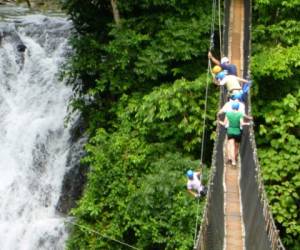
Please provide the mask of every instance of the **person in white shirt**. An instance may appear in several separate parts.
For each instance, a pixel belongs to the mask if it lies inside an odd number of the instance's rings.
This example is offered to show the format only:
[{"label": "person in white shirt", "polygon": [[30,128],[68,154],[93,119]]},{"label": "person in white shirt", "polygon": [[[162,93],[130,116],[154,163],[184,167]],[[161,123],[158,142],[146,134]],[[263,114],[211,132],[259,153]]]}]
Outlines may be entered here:
[{"label": "person in white shirt", "polygon": [[196,198],[201,197],[201,195],[205,195],[205,188],[201,183],[201,172],[193,172],[192,170],[188,170],[186,174],[187,176],[187,189],[190,194],[191,194]]},{"label": "person in white shirt", "polygon": [[246,115],[245,110],[245,105],[242,101],[241,102],[243,93],[237,93],[235,94],[230,96],[230,97],[229,101],[225,103],[223,107],[218,111],[217,116],[218,117],[223,114],[229,112],[233,111],[232,106],[233,103],[239,103],[239,107],[238,112],[240,112],[245,116],[243,117],[249,120],[251,120],[253,119],[252,116],[250,116]]},{"label": "person in white shirt", "polygon": [[232,111],[232,104],[236,102],[240,103],[239,104],[239,109],[238,111],[245,115],[245,105],[242,101],[241,103],[242,94],[240,93],[238,93],[231,96],[230,97],[229,101],[225,103],[223,107],[218,111],[217,115],[219,116],[224,113]]}]

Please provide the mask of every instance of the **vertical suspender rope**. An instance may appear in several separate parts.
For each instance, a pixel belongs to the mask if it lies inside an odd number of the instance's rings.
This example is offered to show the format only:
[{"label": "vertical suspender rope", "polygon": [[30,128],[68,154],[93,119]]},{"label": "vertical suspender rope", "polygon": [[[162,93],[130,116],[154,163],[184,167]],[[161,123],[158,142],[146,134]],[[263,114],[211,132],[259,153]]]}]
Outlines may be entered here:
[{"label": "vertical suspender rope", "polygon": [[[208,88],[210,80],[211,70],[212,66],[210,60],[208,60],[207,74],[206,85],[205,97],[204,108],[204,113],[203,122],[202,135],[201,150],[200,167],[204,165],[203,161],[204,149],[205,140],[206,122],[207,105],[208,95]],[[210,45],[209,50],[211,50],[214,46],[214,29],[216,14],[216,0],[213,0],[212,5],[212,15],[210,35]],[[221,56],[223,56],[222,46],[221,21],[221,7],[220,0],[218,0],[218,14],[219,34],[219,43]],[[197,238],[197,231],[199,216],[199,212],[200,202],[198,199],[197,204],[196,223],[194,232],[194,246],[195,246]]]},{"label": "vertical suspender rope", "polygon": [[196,216],[196,220],[194,232],[194,238],[193,243],[194,247],[196,245],[197,237],[198,230],[197,229],[198,225],[199,215],[198,216],[199,212],[200,205],[200,201],[201,200],[197,199],[197,207]]},{"label": "vertical suspender rope", "polygon": [[206,122],[207,105],[208,95],[208,86],[210,81],[211,63],[209,59],[208,62],[207,74],[206,85],[205,99],[204,106],[204,116],[203,120],[202,137],[201,150],[201,154],[200,163],[202,167],[203,165],[203,160],[204,148],[205,140]]},{"label": "vertical suspender rope", "polygon": [[[222,58],[224,55],[224,49],[222,45],[223,43],[223,38],[221,24],[221,0],[218,0],[218,17],[219,39],[219,43],[220,57]],[[222,103],[225,103],[226,101],[226,97],[224,96],[225,90],[224,91],[224,86],[221,86],[221,95]]]},{"label": "vertical suspender rope", "polygon": [[[200,167],[203,166],[204,143],[205,139],[206,121],[207,106],[208,92],[208,88],[211,69],[211,63],[209,59],[208,61],[207,74],[206,85],[205,98],[204,107],[204,111],[203,124],[202,133],[201,152],[200,163]],[[212,18],[211,22],[210,39],[210,51],[214,46],[214,28],[215,18],[216,0],[213,0],[212,5]],[[194,234],[194,245],[196,244],[198,228],[199,213],[200,205],[200,200],[198,199],[197,203],[196,220]]]},{"label": "vertical suspender rope", "polygon": [[[208,61],[207,73],[206,86],[205,98],[204,109],[204,113],[203,122],[202,135],[201,150],[200,165],[203,166],[203,162],[204,146],[205,137],[206,123],[207,102],[208,96],[208,88],[209,80],[211,69],[211,63],[209,59]],[[214,46],[214,28],[216,12],[215,10],[216,8],[216,0],[213,0],[212,7],[212,16],[211,25],[210,36],[210,45],[209,50],[211,50]]]},{"label": "vertical suspender rope", "polygon": [[222,46],[222,36],[221,21],[221,0],[218,0],[218,17],[219,33],[219,46],[221,59],[224,55],[224,54]]}]

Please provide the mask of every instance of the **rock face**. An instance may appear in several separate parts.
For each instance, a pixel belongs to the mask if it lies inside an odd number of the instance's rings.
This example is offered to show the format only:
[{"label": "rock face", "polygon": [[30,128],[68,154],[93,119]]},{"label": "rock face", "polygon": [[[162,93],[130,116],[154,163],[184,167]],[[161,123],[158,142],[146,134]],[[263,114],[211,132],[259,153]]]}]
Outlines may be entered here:
[{"label": "rock face", "polygon": [[80,162],[81,157],[84,156],[83,146],[86,140],[82,139],[73,145],[68,156],[68,161],[66,166],[70,168],[64,177],[61,195],[57,204],[56,209],[59,213],[67,214],[71,209],[75,207],[77,201],[81,197],[86,180],[86,176],[88,171],[88,167]]},{"label": "rock face", "polygon": [[81,158],[85,155],[84,146],[88,138],[82,137],[84,122],[79,118],[72,128],[71,133],[72,134],[71,141],[71,148],[68,155],[66,167],[69,168],[68,172],[65,174],[62,188],[61,195],[57,204],[56,209],[59,213],[67,214],[71,209],[75,207],[77,201],[81,197],[86,181],[87,174],[89,170],[88,166],[80,162]]}]

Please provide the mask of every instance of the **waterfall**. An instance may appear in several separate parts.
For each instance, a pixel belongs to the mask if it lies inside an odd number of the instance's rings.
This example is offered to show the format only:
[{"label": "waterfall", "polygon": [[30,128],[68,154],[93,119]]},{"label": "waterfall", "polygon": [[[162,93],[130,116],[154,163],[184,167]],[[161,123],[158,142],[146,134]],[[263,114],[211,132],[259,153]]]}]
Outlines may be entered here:
[{"label": "waterfall", "polygon": [[[67,106],[72,93],[71,87],[64,84],[60,79],[60,70],[70,50],[67,41],[71,28],[71,23],[62,17],[48,17],[41,15],[26,15],[2,20],[0,28],[4,28],[0,49],[0,250],[8,250],[63,249],[67,235],[63,217],[56,212],[56,206],[60,196],[64,176],[66,172],[66,163],[70,147],[70,126],[66,127],[64,120],[67,113]],[[18,52],[16,44],[22,42],[26,47],[25,52]]]}]

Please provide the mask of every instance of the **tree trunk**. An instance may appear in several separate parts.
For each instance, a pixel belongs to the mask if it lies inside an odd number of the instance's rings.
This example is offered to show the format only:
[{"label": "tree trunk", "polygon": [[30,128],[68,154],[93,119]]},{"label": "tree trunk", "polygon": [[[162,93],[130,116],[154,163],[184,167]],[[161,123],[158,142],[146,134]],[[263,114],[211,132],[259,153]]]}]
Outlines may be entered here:
[{"label": "tree trunk", "polygon": [[117,5],[117,0],[111,0],[111,4],[114,20],[115,22],[119,27],[120,23],[120,16],[119,11]]}]

